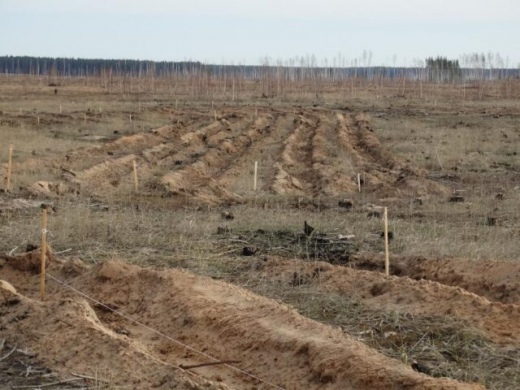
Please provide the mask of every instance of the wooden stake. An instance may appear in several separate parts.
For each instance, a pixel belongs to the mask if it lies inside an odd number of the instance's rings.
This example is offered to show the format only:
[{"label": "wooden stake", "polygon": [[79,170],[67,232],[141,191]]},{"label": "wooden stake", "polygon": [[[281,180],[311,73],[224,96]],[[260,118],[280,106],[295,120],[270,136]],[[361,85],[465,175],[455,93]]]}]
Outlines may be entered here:
[{"label": "wooden stake", "polygon": [[137,165],[135,160],[133,160],[133,170],[134,182],[135,190],[137,193],[138,189],[138,180],[137,169]]},{"label": "wooden stake", "polygon": [[258,163],[259,162],[255,161],[254,170],[254,191],[257,191],[257,183],[258,167]]},{"label": "wooden stake", "polygon": [[388,214],[387,207],[385,207],[384,210],[384,230],[385,250],[385,274],[388,276],[390,273],[389,267],[390,269],[389,248],[388,227]]},{"label": "wooden stake", "polygon": [[42,223],[41,246],[41,274],[40,293],[40,297],[43,302],[45,299],[45,295],[46,261],[47,239],[47,209],[45,205],[42,208]]},{"label": "wooden stake", "polygon": [[357,175],[358,189],[360,193],[361,191],[361,176],[359,172]]},{"label": "wooden stake", "polygon": [[37,124],[40,125],[40,119],[41,118],[37,117]]},{"label": "wooden stake", "polygon": [[12,164],[13,148],[13,144],[10,144],[9,148],[8,159],[7,175],[6,192],[10,192],[11,184]]},{"label": "wooden stake", "polygon": [[129,118],[130,123],[132,123],[132,116],[130,113]]},{"label": "wooden stake", "polygon": [[255,108],[255,118],[258,117],[258,110],[259,109]]},{"label": "wooden stake", "polygon": [[60,110],[60,114],[62,114],[62,105],[59,106]]},{"label": "wooden stake", "polygon": [[215,109],[214,111],[214,116],[216,122],[217,120],[217,113]]}]

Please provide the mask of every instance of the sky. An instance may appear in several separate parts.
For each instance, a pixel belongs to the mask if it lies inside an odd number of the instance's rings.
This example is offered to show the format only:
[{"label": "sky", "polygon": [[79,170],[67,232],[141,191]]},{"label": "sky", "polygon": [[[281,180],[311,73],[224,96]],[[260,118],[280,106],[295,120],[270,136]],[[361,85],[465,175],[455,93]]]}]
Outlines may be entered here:
[{"label": "sky", "polygon": [[364,52],[372,54],[371,65],[413,65],[429,56],[443,55],[454,59],[470,53],[500,53],[505,65],[520,66],[520,0],[162,0],[0,0],[0,55],[23,55],[61,57],[140,59],[173,61],[194,60],[209,63],[242,64],[260,64],[268,57],[271,63],[298,57],[315,55],[319,64],[343,62],[349,64],[357,58],[359,62]]}]

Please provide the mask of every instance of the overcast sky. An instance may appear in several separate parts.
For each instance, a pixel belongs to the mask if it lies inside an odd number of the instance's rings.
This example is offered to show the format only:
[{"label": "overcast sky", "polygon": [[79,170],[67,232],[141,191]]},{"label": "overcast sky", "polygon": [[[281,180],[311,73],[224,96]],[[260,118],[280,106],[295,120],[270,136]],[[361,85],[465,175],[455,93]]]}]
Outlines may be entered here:
[{"label": "overcast sky", "polygon": [[362,56],[364,50],[373,52],[372,65],[409,65],[428,56],[443,55],[456,59],[466,52],[499,52],[504,59],[508,57],[510,66],[518,66],[520,62],[520,0],[165,0],[0,0],[0,55],[59,56],[93,58],[121,58],[163,60],[195,60],[214,63],[257,64],[267,56],[274,60],[314,54],[320,62],[327,58],[330,64],[339,53],[349,61]]}]

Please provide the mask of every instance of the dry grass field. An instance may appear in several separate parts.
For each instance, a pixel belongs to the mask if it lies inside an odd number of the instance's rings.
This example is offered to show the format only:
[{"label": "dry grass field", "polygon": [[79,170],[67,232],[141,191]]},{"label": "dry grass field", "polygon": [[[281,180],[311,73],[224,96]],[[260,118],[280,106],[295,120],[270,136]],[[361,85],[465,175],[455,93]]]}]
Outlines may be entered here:
[{"label": "dry grass field", "polygon": [[[462,99],[440,89],[421,98],[392,87],[360,88],[355,95],[327,90],[319,96],[303,95],[289,98],[263,97],[254,92],[232,101],[226,95],[196,100],[183,95],[110,92],[80,79],[61,79],[58,87],[49,87],[47,79],[0,76],[0,188],[5,189],[9,145],[13,143],[12,190],[0,194],[0,278],[14,287],[0,284],[0,357],[15,351],[0,362],[0,381],[13,388],[41,383],[88,388],[383,389],[519,389],[520,381],[520,100],[490,94],[481,99]],[[47,300],[39,301],[39,246],[42,203],[49,206],[48,240],[51,244]],[[383,207],[388,207],[391,257],[390,276],[384,275]],[[133,162],[137,165],[138,190],[134,189]],[[257,191],[253,190],[255,161],[258,165]],[[303,232],[306,222],[315,229],[310,235]],[[81,295],[57,281],[81,290]]]}]

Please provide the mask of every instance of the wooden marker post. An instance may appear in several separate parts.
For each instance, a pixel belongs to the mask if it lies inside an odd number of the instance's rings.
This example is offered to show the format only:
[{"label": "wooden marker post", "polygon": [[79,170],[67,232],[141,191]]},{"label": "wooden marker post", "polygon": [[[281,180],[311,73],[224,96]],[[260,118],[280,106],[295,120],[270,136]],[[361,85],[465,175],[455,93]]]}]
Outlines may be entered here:
[{"label": "wooden marker post", "polygon": [[62,109],[62,105],[60,105],[59,108],[60,110],[60,114],[62,114],[63,110]]},{"label": "wooden marker post", "polygon": [[257,184],[258,168],[258,161],[255,161],[254,170],[254,190],[256,193],[257,189]]},{"label": "wooden marker post", "polygon": [[37,117],[37,124],[40,125],[40,117]]},{"label": "wooden marker post", "polygon": [[389,271],[390,266],[389,251],[389,247],[388,226],[388,214],[387,207],[385,207],[384,210],[384,230],[385,250],[385,274],[388,276],[390,273],[390,269]]},{"label": "wooden marker post", "polygon": [[361,192],[361,176],[359,172],[357,175],[358,189],[358,191]]},{"label": "wooden marker post", "polygon": [[259,109],[255,108],[255,118],[258,117],[258,110]]},{"label": "wooden marker post", "polygon": [[214,111],[214,116],[216,122],[217,120],[217,113],[215,109]]},{"label": "wooden marker post", "polygon": [[6,192],[10,192],[11,184],[12,164],[13,148],[13,144],[10,144],[9,148],[8,159],[7,175]]},{"label": "wooden marker post", "polygon": [[133,160],[133,170],[134,182],[135,190],[137,193],[138,189],[138,180],[137,169],[137,165],[135,160]]},{"label": "wooden marker post", "polygon": [[129,122],[132,123],[132,116],[133,115],[129,114]]},{"label": "wooden marker post", "polygon": [[47,240],[47,208],[44,204],[42,207],[42,220],[41,243],[41,274],[40,293],[40,297],[43,302],[45,299],[45,292],[46,270],[46,262]]}]

